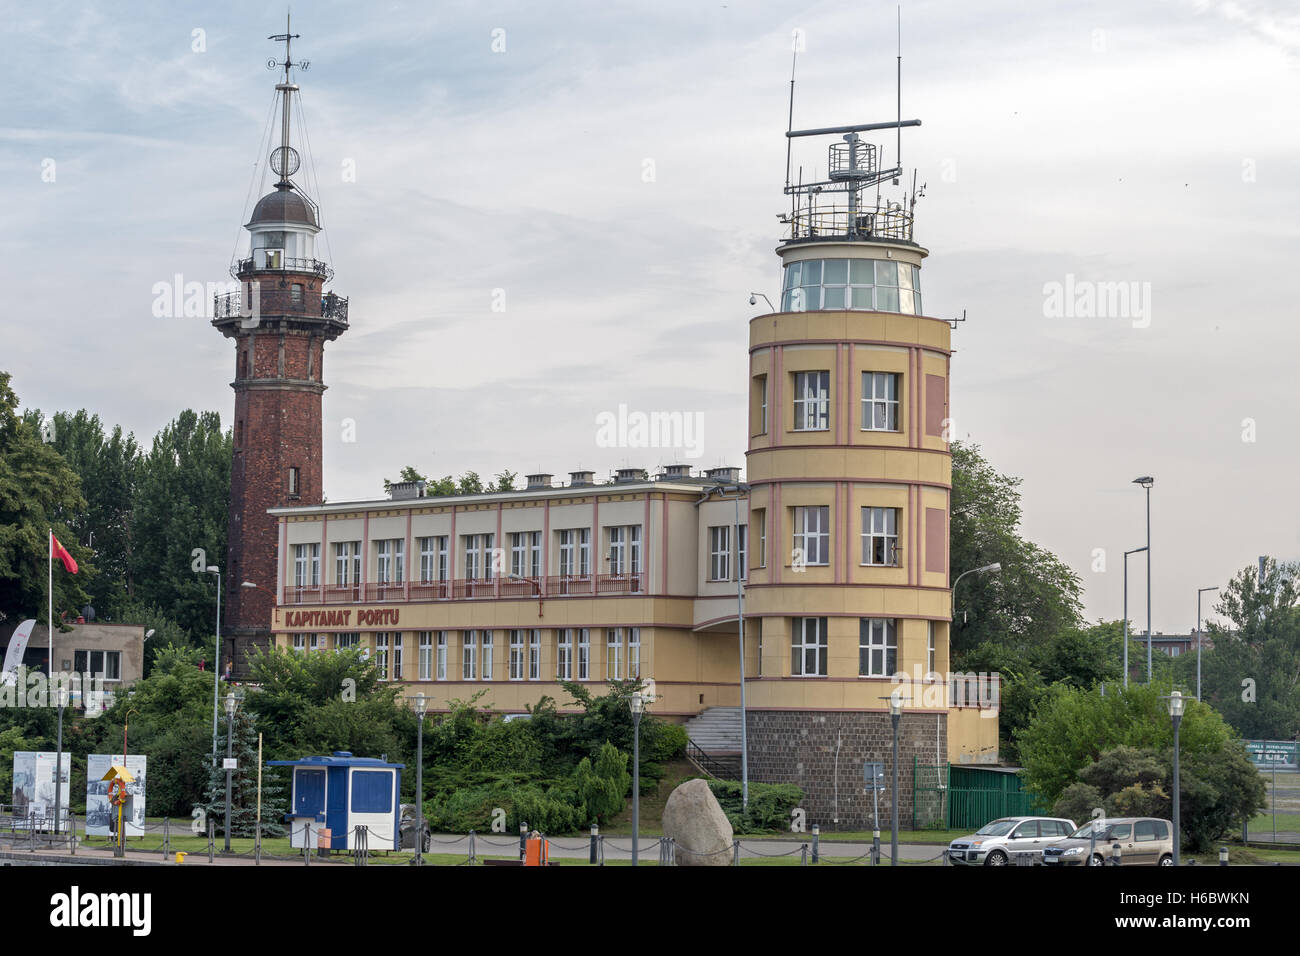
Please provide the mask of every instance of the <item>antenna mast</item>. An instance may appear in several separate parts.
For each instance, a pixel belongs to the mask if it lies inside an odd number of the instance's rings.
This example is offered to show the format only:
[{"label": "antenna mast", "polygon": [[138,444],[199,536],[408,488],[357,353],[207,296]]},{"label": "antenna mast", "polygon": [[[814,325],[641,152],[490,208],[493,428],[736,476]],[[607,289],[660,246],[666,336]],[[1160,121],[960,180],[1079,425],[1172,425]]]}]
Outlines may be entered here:
[{"label": "antenna mast", "polygon": [[290,81],[290,70],[295,67],[305,71],[310,65],[306,59],[296,64],[291,58],[291,41],[301,37],[291,32],[291,14],[286,14],[286,33],[268,37],[269,40],[285,43],[284,61],[278,62],[272,57],[267,63],[267,69],[284,69],[283,81],[275,86],[282,93],[281,122],[281,145],[270,154],[271,169],[280,177],[277,188],[290,188],[292,184],[289,177],[299,169],[301,162],[298,152],[290,146],[291,96],[300,89]]}]

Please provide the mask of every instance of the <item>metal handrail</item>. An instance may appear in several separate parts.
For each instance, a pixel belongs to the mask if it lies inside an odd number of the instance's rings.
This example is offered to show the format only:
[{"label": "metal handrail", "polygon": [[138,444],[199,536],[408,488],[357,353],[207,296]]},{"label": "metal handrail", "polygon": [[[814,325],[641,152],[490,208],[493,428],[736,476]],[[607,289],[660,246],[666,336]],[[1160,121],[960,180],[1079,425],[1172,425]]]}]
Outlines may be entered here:
[{"label": "metal handrail", "polygon": [[716,779],[726,779],[731,776],[726,766],[703,750],[692,740],[688,739],[686,750],[687,756],[708,775]]}]

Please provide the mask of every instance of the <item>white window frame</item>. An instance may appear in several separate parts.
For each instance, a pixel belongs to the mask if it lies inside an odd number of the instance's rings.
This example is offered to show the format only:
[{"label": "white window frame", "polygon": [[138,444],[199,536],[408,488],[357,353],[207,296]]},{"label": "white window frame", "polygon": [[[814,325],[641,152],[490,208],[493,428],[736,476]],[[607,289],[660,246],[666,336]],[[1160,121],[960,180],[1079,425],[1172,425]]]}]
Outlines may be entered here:
[{"label": "white window frame", "polygon": [[[901,509],[865,506],[861,510],[861,542],[862,546],[861,565],[866,566],[899,567],[899,526],[901,522]],[[877,549],[881,551],[882,559],[876,561]]]},{"label": "white window frame", "polygon": [[385,681],[389,680],[388,671],[389,656],[388,651],[388,632],[377,632],[374,637],[374,658],[380,681]]},{"label": "white window frame", "polygon": [[623,637],[621,628],[606,628],[606,680],[623,680],[622,658]]},{"label": "white window frame", "polygon": [[420,631],[418,638],[418,672],[420,680],[432,680],[433,645],[432,631]]},{"label": "white window frame", "polygon": [[320,543],[315,543],[294,545],[295,586],[299,588],[318,588],[320,584]]},{"label": "white window frame", "polygon": [[[791,671],[793,677],[827,677],[828,639],[827,618],[805,617],[792,619],[792,664]],[[812,667],[809,669],[810,654]]]},{"label": "white window frame", "polygon": [[794,524],[793,547],[801,549],[807,566],[828,566],[830,557],[829,505],[799,506],[794,508]]},{"label": "white window frame", "polygon": [[641,675],[641,645],[639,627],[628,628],[627,661],[627,673],[628,679],[639,679]]},{"label": "white window frame", "polygon": [[[897,672],[897,623],[894,619],[880,618],[861,618],[860,623],[859,652],[859,677],[888,678]],[[864,653],[866,657],[864,670]]]},{"label": "white window frame", "polygon": [[582,681],[590,680],[591,651],[590,646],[590,628],[579,628],[578,633],[577,660],[577,680]]},{"label": "white window frame", "polygon": [[491,682],[493,673],[493,648],[494,644],[493,631],[489,629],[482,631],[481,636],[482,655],[481,680]]},{"label": "white window frame", "polygon": [[392,679],[400,682],[403,678],[403,632],[393,632],[391,643],[391,669]]},{"label": "white window frame", "polygon": [[436,632],[436,650],[435,661],[436,665],[435,680],[442,681],[447,681],[448,647],[447,631],[440,630]]},{"label": "white window frame", "polygon": [[748,559],[748,525],[737,525],[737,566],[741,581],[747,581]]},{"label": "white window frame", "polygon": [[794,406],[794,431],[827,431],[830,427],[830,374],[828,370],[795,371]]},{"label": "white window frame", "polygon": [[525,653],[524,629],[509,629],[508,634],[509,646],[508,665],[508,679],[512,681],[524,681]]},{"label": "white window frame", "polygon": [[558,681],[571,681],[573,677],[573,629],[563,628],[556,631],[556,646],[557,650],[556,659],[557,664],[556,675]]},{"label": "white window frame", "polygon": [[361,541],[356,541],[334,543],[335,563],[335,586],[340,587],[357,586],[361,584]]},{"label": "white window frame", "polygon": [[399,585],[404,582],[404,539],[382,539],[377,541],[376,584]]},{"label": "white window frame", "polygon": [[292,634],[293,650],[299,654],[305,653],[305,634],[299,633]]},{"label": "white window frame", "polygon": [[709,581],[731,581],[730,570],[731,553],[730,548],[730,536],[731,526],[727,525],[708,527],[709,541]]},{"label": "white window frame", "polygon": [[[901,403],[899,398],[902,377],[900,373],[863,371],[862,376],[861,421],[861,430],[868,431],[897,432],[901,430]],[[884,426],[876,425],[877,409],[883,412]]]},{"label": "white window frame", "polygon": [[927,677],[932,677],[935,673],[936,647],[936,630],[934,621],[928,621]]},{"label": "white window frame", "polygon": [[528,663],[528,681],[540,681],[541,669],[541,629],[531,629],[529,633],[527,665]]},{"label": "white window frame", "polygon": [[462,681],[477,681],[478,643],[477,630],[467,630],[462,632]]}]

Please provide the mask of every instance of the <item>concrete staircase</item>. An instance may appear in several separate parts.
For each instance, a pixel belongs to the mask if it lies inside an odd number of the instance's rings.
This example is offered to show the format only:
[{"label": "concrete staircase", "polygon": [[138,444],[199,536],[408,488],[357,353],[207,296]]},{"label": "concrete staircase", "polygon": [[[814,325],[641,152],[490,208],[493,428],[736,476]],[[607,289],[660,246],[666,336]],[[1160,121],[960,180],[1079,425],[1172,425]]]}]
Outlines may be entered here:
[{"label": "concrete staircase", "polygon": [[[686,722],[685,729],[694,748],[688,747],[688,756],[706,773],[725,778],[738,779],[740,774],[741,756],[741,713],[739,707],[712,707],[706,709],[698,716]],[[703,752],[707,759],[702,759],[698,753],[694,753],[695,748]]]}]

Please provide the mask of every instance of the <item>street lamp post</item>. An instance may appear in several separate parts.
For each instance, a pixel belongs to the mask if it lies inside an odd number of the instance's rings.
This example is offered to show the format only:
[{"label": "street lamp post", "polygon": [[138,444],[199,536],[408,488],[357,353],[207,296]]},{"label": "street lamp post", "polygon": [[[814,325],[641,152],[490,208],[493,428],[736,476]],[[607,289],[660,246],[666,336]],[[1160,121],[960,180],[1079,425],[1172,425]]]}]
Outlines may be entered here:
[{"label": "street lamp post", "polygon": [[1202,672],[1201,668],[1202,636],[1201,595],[1206,592],[1219,590],[1218,586],[1198,589],[1197,596],[1197,673],[1196,698],[1199,702],[1202,698]]},{"label": "street lamp post", "polygon": [[227,720],[226,794],[224,850],[228,854],[231,850],[231,816],[233,761],[233,719],[237,706],[237,698],[233,692],[228,692],[225,701]]},{"label": "street lamp post", "polygon": [[889,712],[892,726],[893,746],[893,758],[891,804],[891,866],[898,866],[899,828],[898,808],[899,774],[898,767],[899,733],[904,701],[899,691],[896,690],[886,698],[889,702]]},{"label": "street lamp post", "polygon": [[638,864],[639,840],[639,726],[644,708],[644,699],[638,690],[632,694],[630,703],[634,727],[633,782],[633,823],[632,846],[632,864],[635,868]]},{"label": "street lamp post", "polygon": [[61,679],[56,684],[58,719],[56,768],[55,783],[55,803],[54,826],[56,835],[61,835],[61,820],[62,808],[61,804],[62,786],[62,745],[63,717],[66,704],[67,692]]},{"label": "street lamp post", "polygon": [[1150,490],[1154,482],[1154,478],[1150,476],[1143,476],[1133,479],[1132,483],[1138,484],[1146,490],[1146,517],[1147,539],[1146,552],[1147,574],[1147,659],[1148,685],[1152,680],[1153,669],[1152,656],[1152,632],[1151,597],[1151,557],[1150,546],[1151,542],[1150,503]]},{"label": "street lamp post", "polygon": [[1129,555],[1146,551],[1145,547],[1124,551],[1124,648],[1123,653],[1124,687],[1127,688],[1129,679],[1129,665],[1128,661],[1129,647],[1128,587],[1127,578],[1127,562]]},{"label": "street lamp post", "polygon": [[[739,548],[739,488],[737,494],[734,500],[735,513],[732,535],[736,545],[737,568],[736,572],[739,651],[739,666],[741,709],[742,779],[742,811],[748,811],[748,767],[747,726],[744,617],[742,580],[746,569],[741,565],[742,559]],[[744,560],[747,564],[749,543],[747,539]]]},{"label": "street lamp post", "polygon": [[955,600],[956,588],[959,582],[966,576],[971,574],[986,573],[998,573],[1001,569],[1001,565],[999,561],[991,564],[968,570],[960,574],[954,581],[950,590],[951,604],[951,612],[950,616],[955,620]]},{"label": "street lamp post", "polygon": [[422,800],[422,744],[423,726],[427,705],[427,697],[421,692],[416,695],[414,702],[414,709],[418,719],[417,742],[416,787],[415,799],[416,807],[416,829],[414,865],[418,866],[423,865],[422,855],[424,822]]},{"label": "street lamp post", "polygon": [[1180,751],[1179,731],[1185,705],[1185,700],[1179,691],[1175,690],[1167,697],[1169,711],[1173,725],[1173,827],[1174,833],[1173,862],[1175,866],[1181,866],[1180,787]]},{"label": "street lamp post", "polygon": [[217,580],[216,622],[215,647],[213,664],[214,680],[212,750],[212,766],[216,767],[217,759],[218,725],[218,708],[220,673],[219,661],[220,655],[221,625],[221,572],[218,566],[209,565],[206,569],[207,573],[216,574]]}]

